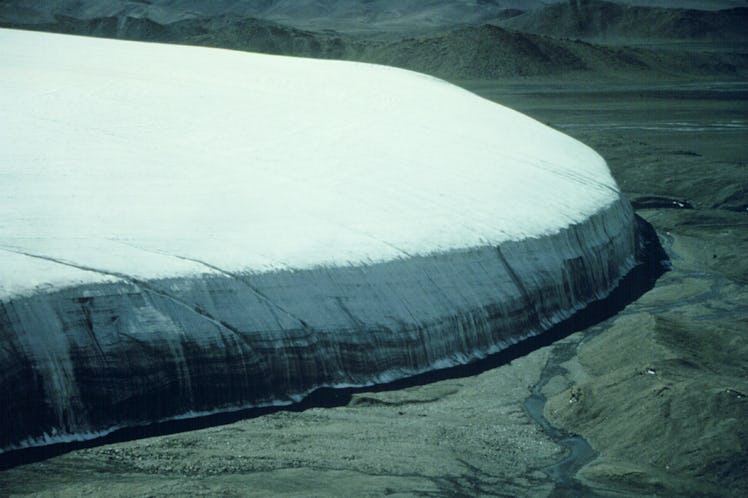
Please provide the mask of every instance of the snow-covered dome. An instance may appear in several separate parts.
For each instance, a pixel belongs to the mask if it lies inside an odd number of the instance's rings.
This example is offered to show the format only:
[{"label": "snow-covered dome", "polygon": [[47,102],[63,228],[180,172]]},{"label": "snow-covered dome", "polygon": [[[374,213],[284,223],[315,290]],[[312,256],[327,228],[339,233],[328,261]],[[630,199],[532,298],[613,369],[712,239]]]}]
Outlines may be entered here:
[{"label": "snow-covered dome", "polygon": [[[0,244],[4,247],[138,278],[186,275],[210,270],[183,258],[199,260],[231,271],[253,271],[381,261],[550,234],[585,219],[618,199],[618,191],[603,159],[586,146],[523,115],[437,79],[404,70],[366,64],[284,57],[211,49],[126,42],[5,30],[1,31],[3,133],[0,137]],[[7,256],[1,260],[0,294],[29,290],[31,284],[63,282],[59,271],[50,271],[46,263],[29,261],[37,270]],[[70,268],[69,283],[87,281],[87,277]]]}]

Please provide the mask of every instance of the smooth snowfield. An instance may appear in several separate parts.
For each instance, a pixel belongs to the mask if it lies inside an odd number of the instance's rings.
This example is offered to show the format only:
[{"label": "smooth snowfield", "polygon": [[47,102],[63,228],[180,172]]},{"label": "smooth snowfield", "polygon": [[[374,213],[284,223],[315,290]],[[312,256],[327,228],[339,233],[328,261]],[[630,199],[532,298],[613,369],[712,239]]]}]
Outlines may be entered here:
[{"label": "smooth snowfield", "polygon": [[122,275],[143,279],[233,271],[250,272],[376,262],[546,235],[583,220],[618,199],[619,193],[603,159],[588,147],[529,118],[439,80],[408,71],[357,63],[300,59],[211,49],[117,41],[0,29],[0,108],[3,117],[0,143],[0,298],[27,293],[47,287],[117,279]]}]

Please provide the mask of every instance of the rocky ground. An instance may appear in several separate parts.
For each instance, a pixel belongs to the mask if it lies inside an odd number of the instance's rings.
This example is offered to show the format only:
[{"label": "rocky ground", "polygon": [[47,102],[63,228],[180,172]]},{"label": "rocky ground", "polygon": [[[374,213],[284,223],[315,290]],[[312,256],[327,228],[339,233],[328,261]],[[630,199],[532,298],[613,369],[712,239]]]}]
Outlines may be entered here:
[{"label": "rocky ground", "polygon": [[76,450],[57,457],[0,471],[0,495],[37,494],[44,496],[182,496],[186,495],[299,496],[624,496],[748,496],[748,269],[748,204],[745,144],[748,140],[748,87],[741,83],[665,83],[660,81],[590,84],[508,80],[461,82],[467,88],[527,113],[589,143],[607,158],[615,175],[644,218],[656,228],[673,266],[649,291],[612,318],[481,373],[392,390],[353,393],[341,406],[277,412],[210,428]]},{"label": "rocky ground", "polygon": [[493,95],[589,143],[606,157],[617,179],[644,217],[656,228],[672,262],[672,270],[659,279],[655,287],[614,318],[583,332],[576,353],[543,391],[549,398],[544,414],[552,424],[583,436],[599,454],[575,476],[602,494],[612,491],[636,494],[744,496],[748,491],[747,383],[748,363],[748,263],[743,256],[748,248],[748,181],[745,144],[748,132],[746,86],[741,83],[697,83],[679,84],[651,81],[600,86],[528,96],[525,91]]}]

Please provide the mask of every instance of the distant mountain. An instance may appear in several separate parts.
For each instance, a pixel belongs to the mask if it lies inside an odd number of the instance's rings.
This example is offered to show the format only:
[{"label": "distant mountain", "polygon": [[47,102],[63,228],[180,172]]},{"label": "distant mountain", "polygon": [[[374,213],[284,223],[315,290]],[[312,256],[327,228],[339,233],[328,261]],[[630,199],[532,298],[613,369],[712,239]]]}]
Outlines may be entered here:
[{"label": "distant mountain", "polygon": [[149,19],[129,16],[80,19],[68,16],[56,15],[54,22],[29,24],[0,22],[0,26],[60,33],[129,40],[184,44],[225,48],[273,54],[335,59],[361,59],[365,51],[372,46],[378,46],[377,42],[365,42],[334,33],[319,33],[301,30],[265,20],[234,15],[225,15],[186,19],[167,24],[161,24]]},{"label": "distant mountain", "polygon": [[[599,1],[577,0],[423,0],[408,2],[399,0],[125,0],[0,0],[0,23],[51,23],[59,15],[81,19],[112,18],[145,18],[163,24],[204,17],[230,15],[268,20],[297,28],[315,31],[330,30],[370,38],[393,39],[441,30],[513,19],[502,26],[555,36],[598,37],[624,36],[627,29],[640,36],[662,35],[670,37],[707,36],[703,33],[716,33],[723,20],[703,13],[666,12],[652,7],[695,8],[712,11],[732,7],[748,7],[748,0],[616,0],[608,6],[601,7]],[[745,30],[731,21],[730,34]],[[534,11],[516,19],[512,18],[527,11]],[[641,7],[626,9],[627,4]]]},{"label": "distant mountain", "polygon": [[370,61],[412,69],[452,80],[467,79],[492,79],[510,77],[580,77],[597,76],[628,79],[645,74],[672,77],[717,75],[728,77],[748,75],[748,54],[718,54],[670,51],[659,51],[626,47],[607,47],[578,40],[562,39],[511,31],[489,25],[452,30],[445,33],[390,43],[366,54]]},{"label": "distant mountain", "polygon": [[543,37],[513,32],[491,25],[462,28],[433,35],[390,41],[363,40],[336,33],[323,33],[301,30],[269,21],[232,15],[187,19],[168,24],[160,24],[148,19],[129,17],[109,17],[82,19],[58,15],[53,23],[30,24],[5,24],[10,27],[101,37],[209,46],[285,55],[353,60],[385,64],[414,70],[446,78],[459,79],[480,79],[519,76],[537,76],[587,70],[588,66],[583,59],[564,46],[569,44]]},{"label": "distant mountain", "polygon": [[169,42],[226,48],[274,54],[333,59],[360,59],[371,44],[332,32],[313,32],[282,25],[271,21],[234,15],[233,14],[182,20],[165,26]]},{"label": "distant mountain", "polygon": [[498,22],[500,26],[526,32],[561,38],[575,38],[597,41],[655,41],[659,40],[722,41],[748,40],[748,8],[739,8],[715,11],[629,6],[602,0],[571,0],[566,2],[555,4]]},{"label": "distant mountain", "polygon": [[44,31],[60,33],[130,40],[165,42],[175,41],[170,29],[165,26],[145,18],[121,17],[104,17],[88,19],[80,19],[63,15],[56,15],[53,22],[28,24],[10,23],[2,23],[6,27]]},{"label": "distant mountain", "polygon": [[540,7],[546,3],[541,0],[425,0],[406,2],[399,0],[277,0],[268,2],[269,6],[251,14],[259,17],[306,29],[332,29],[350,34],[391,33],[420,33],[448,27],[480,24],[495,17],[505,17],[532,8]]},{"label": "distant mountain", "polygon": [[451,80],[584,75],[611,76],[630,75],[639,72],[678,74],[711,74],[734,75],[748,72],[748,56],[721,54],[670,53],[665,56],[656,52],[622,47],[605,47],[588,43],[512,31],[491,25],[472,26],[444,31],[440,33],[389,41],[360,39],[334,32],[315,32],[303,30],[256,18],[228,15],[186,19],[163,25],[149,19],[125,16],[82,19],[58,15],[54,22],[37,24],[0,23],[8,27],[124,39],[208,46],[285,55],[361,61],[390,65],[418,71]]},{"label": "distant mountain", "polygon": [[1,0],[0,5],[0,21],[20,23],[48,23],[54,21],[56,15],[85,19],[109,17],[140,17],[166,24],[187,19],[220,15],[232,15],[265,19],[304,29],[321,30],[330,29],[352,34],[401,33],[418,33],[455,26],[481,23],[489,19],[504,18],[530,8],[543,6],[545,2],[541,0],[422,0],[415,2],[404,2],[400,0],[258,0],[254,1],[220,0]]},{"label": "distant mountain", "polygon": [[542,37],[509,31],[492,25],[485,25],[454,30],[437,35],[403,40],[384,45],[370,52],[370,58],[377,62],[411,69],[448,78],[469,78],[488,79],[512,76],[536,76],[584,70],[588,68],[584,61],[561,43]]}]

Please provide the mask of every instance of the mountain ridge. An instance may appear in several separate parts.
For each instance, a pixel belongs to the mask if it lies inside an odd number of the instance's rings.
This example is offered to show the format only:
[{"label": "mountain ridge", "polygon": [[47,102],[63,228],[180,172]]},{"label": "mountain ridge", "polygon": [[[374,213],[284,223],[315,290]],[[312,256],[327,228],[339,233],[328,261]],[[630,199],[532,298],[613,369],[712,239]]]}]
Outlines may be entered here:
[{"label": "mountain ridge", "polygon": [[263,19],[225,14],[220,16],[186,19],[168,24],[161,24],[149,19],[126,16],[82,19],[58,15],[53,23],[39,24],[0,23],[6,27],[110,38],[194,45],[294,56],[357,61],[389,65],[422,72],[449,80],[524,77],[591,75],[615,77],[646,72],[668,76],[721,74],[729,78],[748,72],[748,56],[740,54],[708,54],[670,51],[666,56],[653,50],[597,45],[580,40],[560,39],[512,30],[491,24],[485,24],[452,29],[430,34],[393,40],[365,40],[332,31],[316,32],[298,29]]},{"label": "mountain ridge", "polygon": [[550,4],[541,9],[529,11],[517,16],[496,22],[499,26],[524,32],[562,38],[578,38],[595,42],[621,41],[629,43],[639,40],[698,40],[709,41],[748,40],[748,31],[744,30],[748,22],[748,8],[736,8],[717,11],[641,6],[630,6],[603,0],[574,0],[564,3]]},{"label": "mountain ridge", "polygon": [[[265,19],[301,29],[317,31],[331,29],[358,36],[390,38],[432,32],[452,27],[474,25],[513,17],[523,12],[529,13],[558,8],[562,9],[575,4],[583,6],[594,2],[574,0],[422,0],[418,2],[401,2],[397,0],[267,0],[248,2],[232,0],[216,0],[209,2],[194,0],[50,0],[43,2],[36,0],[3,0],[0,4],[0,21],[8,23],[53,23],[55,14],[84,19],[111,17],[134,17],[147,18],[162,24],[167,24],[187,19],[227,14]],[[633,6],[637,8],[698,9],[702,11],[716,11],[728,8],[748,7],[746,0],[654,0],[645,2],[641,0],[611,0],[619,7]]]}]

